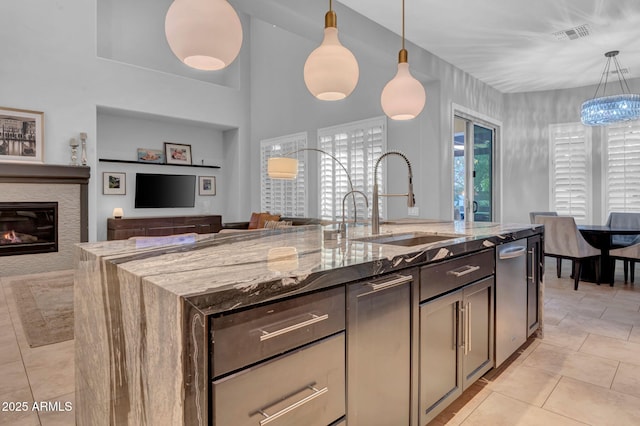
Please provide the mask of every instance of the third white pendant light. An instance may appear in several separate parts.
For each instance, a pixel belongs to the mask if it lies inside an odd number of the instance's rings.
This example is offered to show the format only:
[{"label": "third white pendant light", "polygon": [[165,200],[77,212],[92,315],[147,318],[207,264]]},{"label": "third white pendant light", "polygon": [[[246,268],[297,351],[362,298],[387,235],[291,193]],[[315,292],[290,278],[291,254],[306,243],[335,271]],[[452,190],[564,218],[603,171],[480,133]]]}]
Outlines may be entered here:
[{"label": "third white pendant light", "polygon": [[330,0],[330,9],[325,16],[324,38],[320,46],[313,51],[306,60],[304,67],[304,81],[309,91],[318,99],[330,101],[344,99],[353,91],[357,84],[359,76],[358,62],[352,52],[343,46],[338,39],[337,20],[336,14],[332,9],[332,4]]},{"label": "third white pendant light", "polygon": [[404,0],[402,0],[402,48],[399,52],[398,70],[394,78],[385,85],[381,95],[381,103],[383,110],[388,117],[395,120],[407,120],[415,118],[421,112],[424,107],[426,99],[426,95],[423,85],[411,75],[408,62],[408,53],[405,46]]},{"label": "third white pendant light", "polygon": [[165,20],[165,34],[169,45],[174,54],[183,62],[190,67],[201,70],[219,70],[225,68],[235,60],[241,48],[243,38],[241,22],[236,12],[227,0],[175,0],[168,9]]}]

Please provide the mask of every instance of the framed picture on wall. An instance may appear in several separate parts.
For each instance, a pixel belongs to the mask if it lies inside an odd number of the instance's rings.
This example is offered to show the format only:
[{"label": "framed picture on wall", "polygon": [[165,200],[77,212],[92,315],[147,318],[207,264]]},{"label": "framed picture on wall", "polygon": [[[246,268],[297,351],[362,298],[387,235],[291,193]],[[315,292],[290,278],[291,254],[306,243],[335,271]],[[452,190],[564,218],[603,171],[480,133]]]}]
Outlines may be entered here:
[{"label": "framed picture on wall", "polygon": [[192,164],[191,145],[185,144],[181,144],[165,142],[164,144],[166,160],[166,164],[190,165]]},{"label": "framed picture on wall", "polygon": [[126,173],[114,172],[103,172],[103,195],[126,195]]},{"label": "framed picture on wall", "polygon": [[143,148],[137,148],[137,161],[142,162],[148,163],[165,164],[165,155],[163,151],[159,150]]},{"label": "framed picture on wall", "polygon": [[199,176],[199,190],[198,194],[202,196],[211,196],[216,195],[216,180],[215,176]]},{"label": "framed picture on wall", "polygon": [[0,161],[8,161],[33,162],[44,163],[44,129],[43,112],[0,107]]}]

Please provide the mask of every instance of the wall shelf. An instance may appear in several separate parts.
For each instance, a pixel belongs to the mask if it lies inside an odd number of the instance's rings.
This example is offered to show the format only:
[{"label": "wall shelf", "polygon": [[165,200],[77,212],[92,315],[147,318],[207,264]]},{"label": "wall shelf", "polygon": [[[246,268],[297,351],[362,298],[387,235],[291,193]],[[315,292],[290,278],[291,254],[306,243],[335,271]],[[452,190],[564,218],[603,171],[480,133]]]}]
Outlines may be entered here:
[{"label": "wall shelf", "polygon": [[214,169],[219,169],[221,166],[209,165],[200,165],[194,164],[190,165],[184,164],[177,164],[155,163],[150,163],[138,161],[128,160],[111,159],[107,159],[100,158],[98,162],[124,163],[143,165],[166,166],[189,167],[207,168]]}]

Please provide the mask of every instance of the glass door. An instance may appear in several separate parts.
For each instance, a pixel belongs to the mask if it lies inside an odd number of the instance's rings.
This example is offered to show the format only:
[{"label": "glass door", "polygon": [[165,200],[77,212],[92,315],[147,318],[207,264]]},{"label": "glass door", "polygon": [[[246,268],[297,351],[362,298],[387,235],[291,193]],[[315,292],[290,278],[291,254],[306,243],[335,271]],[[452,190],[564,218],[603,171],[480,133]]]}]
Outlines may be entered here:
[{"label": "glass door", "polygon": [[454,155],[454,220],[489,222],[493,220],[494,201],[493,199],[494,149],[495,129],[466,118],[455,116],[454,121],[454,139],[453,143]]}]

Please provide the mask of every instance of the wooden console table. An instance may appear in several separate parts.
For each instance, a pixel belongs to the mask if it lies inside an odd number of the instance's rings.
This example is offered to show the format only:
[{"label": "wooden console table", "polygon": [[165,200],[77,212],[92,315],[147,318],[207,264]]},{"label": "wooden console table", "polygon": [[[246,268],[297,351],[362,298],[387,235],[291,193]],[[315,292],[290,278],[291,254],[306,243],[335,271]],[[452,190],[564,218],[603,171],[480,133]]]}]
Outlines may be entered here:
[{"label": "wooden console table", "polygon": [[222,229],[221,215],[200,215],[198,216],[145,217],[141,217],[117,219],[109,218],[107,221],[107,240],[121,240],[136,236],[163,236],[188,233],[214,233]]}]

